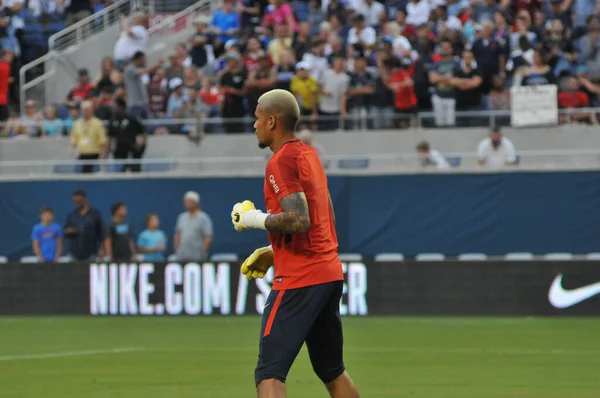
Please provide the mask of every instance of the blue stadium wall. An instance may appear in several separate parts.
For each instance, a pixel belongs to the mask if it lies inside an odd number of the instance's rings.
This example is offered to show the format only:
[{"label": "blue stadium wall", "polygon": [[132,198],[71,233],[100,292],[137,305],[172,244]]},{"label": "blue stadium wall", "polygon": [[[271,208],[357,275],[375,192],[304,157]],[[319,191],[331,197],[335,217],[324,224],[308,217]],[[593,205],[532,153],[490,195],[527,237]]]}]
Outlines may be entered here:
[{"label": "blue stadium wall", "polygon": [[[471,252],[481,252],[493,255],[522,251],[538,253],[559,252],[583,253],[600,251],[600,172],[526,173],[503,174],[402,175],[366,177],[352,176],[330,177],[329,184],[336,210],[337,226],[341,252],[357,252],[368,255],[384,252],[400,252],[408,256],[425,252],[439,252],[448,255]],[[123,200],[129,207],[129,219],[136,236],[143,228],[143,218],[149,212],[160,213],[163,229],[172,238],[176,217],[182,210],[182,195],[190,189],[201,193],[203,207],[212,218],[215,225],[215,238],[213,252],[236,252],[243,255],[266,243],[266,235],[258,230],[238,234],[232,230],[230,219],[231,206],[237,201],[250,199],[263,209],[263,180],[259,178],[183,179],[166,178],[110,181],[45,181],[0,183],[0,254],[15,258],[30,254],[30,230],[37,220],[39,209],[46,204],[56,209],[58,223],[62,224],[72,207],[71,192],[77,188],[88,190],[91,204],[102,211],[108,220],[110,203]]]}]

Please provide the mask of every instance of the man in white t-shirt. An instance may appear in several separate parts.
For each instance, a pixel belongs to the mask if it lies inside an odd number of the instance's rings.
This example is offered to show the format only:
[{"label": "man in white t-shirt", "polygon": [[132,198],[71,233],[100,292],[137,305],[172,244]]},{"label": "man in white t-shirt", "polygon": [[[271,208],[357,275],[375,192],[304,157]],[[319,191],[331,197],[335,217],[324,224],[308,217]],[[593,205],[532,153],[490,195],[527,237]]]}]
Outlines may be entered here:
[{"label": "man in white t-shirt", "polygon": [[121,20],[121,32],[114,48],[114,56],[118,67],[122,68],[126,63],[130,61],[134,54],[138,52],[147,52],[147,48],[149,37],[146,25],[147,25],[147,17],[145,13],[141,12],[135,12],[132,17],[132,24],[130,25],[126,17]]},{"label": "man in white t-shirt", "polygon": [[376,31],[371,27],[366,25],[365,18],[362,14],[358,14],[353,18],[354,27],[349,30],[347,39],[347,43],[350,49],[355,43],[361,43],[365,49],[370,49],[375,45],[377,37]]},{"label": "man in white t-shirt", "polygon": [[379,2],[372,0],[364,0],[363,4],[360,4],[356,11],[360,14],[364,15],[366,23],[369,26],[374,27],[379,25],[379,18],[381,14],[385,12],[385,6]]},{"label": "man in white t-shirt", "polygon": [[339,117],[347,115],[346,104],[346,95],[350,82],[350,78],[345,72],[345,59],[339,54],[333,59],[333,68],[325,70],[320,79],[320,94],[319,113],[320,117],[319,122],[322,130],[327,131],[334,131],[339,129]]},{"label": "man in white t-shirt", "polygon": [[439,151],[432,149],[427,141],[422,141],[417,145],[416,149],[421,165],[425,167],[434,167],[438,169],[449,169],[450,165],[443,155]]},{"label": "man in white t-shirt", "polygon": [[515,148],[512,142],[507,138],[503,136],[499,127],[494,127],[487,138],[485,138],[478,144],[477,155],[479,165],[494,168],[500,168],[506,166],[516,165],[517,158]]}]

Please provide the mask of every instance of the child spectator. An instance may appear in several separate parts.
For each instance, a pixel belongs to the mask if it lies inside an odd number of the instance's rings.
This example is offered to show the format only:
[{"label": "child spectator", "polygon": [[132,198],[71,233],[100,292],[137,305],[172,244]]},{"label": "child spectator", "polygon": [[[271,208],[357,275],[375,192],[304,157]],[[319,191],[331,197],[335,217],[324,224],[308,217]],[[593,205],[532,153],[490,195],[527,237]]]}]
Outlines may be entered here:
[{"label": "child spectator", "polygon": [[138,237],[137,244],[138,252],[143,254],[143,260],[157,262],[165,260],[165,254],[167,243],[167,239],[166,235],[163,231],[158,229],[160,224],[160,220],[157,214],[151,213],[146,216],[145,222],[146,228]]},{"label": "child spectator", "polygon": [[105,247],[106,255],[111,261],[120,262],[129,262],[135,254],[135,246],[132,239],[132,233],[129,225],[124,218],[127,216],[127,208],[124,203],[120,202],[111,204],[110,211],[113,217],[111,224],[109,225],[105,241]]},{"label": "child spectator", "polygon": [[[562,82],[563,88],[562,92],[559,93],[558,98],[558,105],[560,109],[567,109],[571,110],[588,107],[589,103],[589,99],[585,92],[583,92],[580,88],[576,78],[570,76],[564,78]],[[582,122],[591,124],[593,116],[591,112],[572,112],[574,113],[561,114],[559,119],[560,123],[566,123],[571,122],[575,123]]]},{"label": "child spectator", "polygon": [[40,214],[40,218],[41,222],[35,225],[31,235],[33,251],[39,262],[45,262],[58,261],[58,259],[61,255],[62,251],[63,234],[62,229],[58,224],[54,223],[54,212],[52,208],[48,207],[42,207]]},{"label": "child spectator", "polygon": [[42,136],[59,136],[63,134],[64,122],[58,118],[57,114],[57,110],[55,106],[49,105],[46,109],[44,113],[44,121],[42,125]]}]

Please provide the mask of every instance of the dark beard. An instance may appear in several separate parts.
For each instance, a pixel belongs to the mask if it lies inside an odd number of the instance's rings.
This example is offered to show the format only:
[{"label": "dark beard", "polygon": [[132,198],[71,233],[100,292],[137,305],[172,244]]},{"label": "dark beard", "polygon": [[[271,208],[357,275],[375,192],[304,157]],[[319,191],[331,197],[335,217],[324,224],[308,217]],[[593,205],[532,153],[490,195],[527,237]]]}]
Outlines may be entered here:
[{"label": "dark beard", "polygon": [[269,145],[262,143],[260,143],[259,141],[258,146],[260,149],[264,149],[268,147],[269,147]]}]

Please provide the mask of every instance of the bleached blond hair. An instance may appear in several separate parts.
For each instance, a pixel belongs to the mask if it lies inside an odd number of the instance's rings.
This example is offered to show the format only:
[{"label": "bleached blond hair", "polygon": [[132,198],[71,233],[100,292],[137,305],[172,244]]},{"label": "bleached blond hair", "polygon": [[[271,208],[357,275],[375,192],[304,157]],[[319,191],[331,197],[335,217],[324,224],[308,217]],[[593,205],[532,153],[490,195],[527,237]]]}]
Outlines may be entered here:
[{"label": "bleached blond hair", "polygon": [[271,115],[281,122],[283,127],[290,130],[295,130],[295,128],[300,116],[299,106],[295,97],[289,91],[280,89],[275,89],[270,91],[269,91],[259,97],[258,102],[261,111],[267,115]]}]

